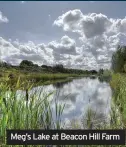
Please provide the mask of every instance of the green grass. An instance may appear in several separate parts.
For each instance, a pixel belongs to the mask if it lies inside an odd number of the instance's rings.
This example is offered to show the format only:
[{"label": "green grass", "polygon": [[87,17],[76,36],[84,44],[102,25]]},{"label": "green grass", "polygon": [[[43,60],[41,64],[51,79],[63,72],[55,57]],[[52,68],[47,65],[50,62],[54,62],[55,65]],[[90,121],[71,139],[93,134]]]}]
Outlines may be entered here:
[{"label": "green grass", "polygon": [[116,73],[118,74],[113,74],[112,77],[112,79],[110,83],[111,86],[113,91],[113,98],[115,103],[118,107],[122,116],[123,123],[126,125],[126,74],[122,74]]},{"label": "green grass", "polygon": [[52,80],[65,79],[69,77],[77,77],[80,75],[74,74],[64,74],[59,73],[55,74],[34,74],[26,76],[26,79],[35,79],[37,81],[45,81],[50,80],[51,81]]},{"label": "green grass", "polygon": [[[42,85],[47,84],[45,85],[50,84],[52,84],[58,81],[58,80],[60,81],[64,81],[62,80],[66,81],[74,78],[86,76],[87,75],[81,74],[77,74],[69,73],[71,74],[61,73],[56,73],[46,72],[48,73],[44,72],[33,72],[25,71],[14,69],[13,68],[9,69],[3,68],[2,70],[1,68],[0,75],[0,82],[5,82],[5,83],[7,82],[12,85],[16,83],[19,77],[20,77],[20,80],[24,82],[24,81],[28,83],[30,82],[35,84],[40,83]],[[10,79],[8,76],[10,75],[11,73],[13,76],[14,77]]]},{"label": "green grass", "polygon": [[101,82],[105,82],[103,81],[109,82],[111,80],[112,72],[113,71],[108,70],[104,70],[103,74],[99,74],[99,76],[98,77]]}]

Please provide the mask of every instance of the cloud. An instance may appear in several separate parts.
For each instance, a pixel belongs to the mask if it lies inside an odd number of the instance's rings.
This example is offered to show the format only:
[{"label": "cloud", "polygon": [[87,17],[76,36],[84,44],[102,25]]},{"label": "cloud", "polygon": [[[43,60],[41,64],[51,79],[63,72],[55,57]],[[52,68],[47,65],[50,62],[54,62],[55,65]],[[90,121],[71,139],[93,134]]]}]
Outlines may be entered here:
[{"label": "cloud", "polygon": [[105,15],[100,13],[99,14],[95,13],[83,14],[80,10],[76,9],[75,10],[71,10],[65,13],[61,16],[60,16],[55,20],[53,24],[56,26],[61,27],[62,27],[64,31],[69,31],[79,33],[81,37],[79,37],[83,40],[88,39],[98,39],[95,41],[99,41],[100,37],[101,37],[102,41],[104,39],[103,36],[106,37],[110,37],[119,33],[123,33],[126,34],[126,17],[123,19],[119,19],[109,18]]},{"label": "cloud", "polygon": [[48,44],[48,47],[53,49],[53,51],[58,53],[61,54],[76,54],[76,45],[75,41],[67,36],[63,36],[60,41],[61,42],[53,41]]},{"label": "cloud", "polygon": [[42,46],[44,47],[44,44],[40,44],[36,45],[32,42],[30,41],[27,43],[21,43],[17,41],[11,42],[10,42],[6,40],[1,37],[0,40],[1,55],[1,59],[8,62],[12,64],[18,64],[23,60],[29,60],[34,62],[40,65],[43,64],[52,64],[53,60],[52,54],[50,49],[47,50],[49,51],[45,51],[45,49],[46,48],[42,48]]},{"label": "cloud", "polygon": [[61,16],[60,16],[54,21],[54,25],[59,26],[57,27],[61,27],[64,29],[62,30],[68,31],[77,32],[83,36],[87,37],[85,38],[89,38],[99,35],[101,35],[108,30],[111,24],[111,21],[107,18],[108,17],[102,14],[91,13],[91,14],[84,15],[80,10],[76,9],[75,10],[71,10],[67,12]]},{"label": "cloud", "polygon": [[110,62],[111,56],[115,48],[114,47],[117,42],[119,42],[119,39],[115,39],[119,36],[121,37],[121,33],[117,35],[112,37],[105,41],[107,41],[113,43],[113,48],[112,46],[111,50],[107,50],[107,48],[101,49],[100,47],[104,46],[105,42],[104,43],[97,38],[93,39],[95,40],[90,40],[90,39],[86,42],[81,47],[77,47],[76,44],[75,40],[68,37],[69,36],[64,36],[58,41],[54,41],[50,42],[47,44],[42,43],[40,44],[35,44],[31,41],[30,41],[26,43],[22,43],[18,40],[14,41],[9,40],[9,41],[6,40],[1,37],[0,36],[1,59],[5,61],[9,62],[12,64],[18,64],[23,60],[29,60],[40,65],[45,64],[49,65],[58,64],[62,64],[67,67],[72,68],[93,69],[98,69],[99,67],[103,67],[107,68],[108,67]]},{"label": "cloud", "polygon": [[105,15],[100,13],[99,14],[95,13],[84,14],[78,9],[74,9],[76,10],[71,10],[65,13],[61,16],[60,16],[54,21],[54,25],[59,26],[57,27],[62,27],[64,31],[68,31],[75,32],[79,33],[82,37],[89,38],[91,38],[102,35],[108,35],[112,36],[112,35],[120,32],[123,33],[125,32],[126,34],[126,17],[123,19],[117,19],[109,18]]},{"label": "cloud", "polygon": [[58,63],[60,63],[66,65],[66,67],[69,63],[69,66],[72,66],[73,59],[69,61],[69,55],[71,55],[71,57],[74,56],[78,55],[77,54],[77,49],[75,40],[74,40],[69,37],[65,35],[66,36],[64,36],[59,40],[61,41],[53,41],[48,43],[47,48],[51,48],[53,51],[54,60],[56,60],[53,62]]},{"label": "cloud", "polygon": [[[31,41],[24,43],[19,42],[18,40],[14,41],[9,40],[9,41],[6,40],[1,37],[0,38],[1,57],[1,59],[12,64],[18,64],[23,60],[29,60],[40,65],[44,64],[51,65],[58,63],[62,64],[67,66],[68,64],[71,65],[74,64],[74,56],[76,56],[76,45],[75,41],[67,36],[63,36],[60,40],[61,41],[53,41],[48,43],[47,45],[43,43],[39,44],[35,44]],[[69,63],[69,55],[71,55],[71,57],[70,64]]]},{"label": "cloud", "polygon": [[101,14],[91,13],[93,14],[89,14],[85,16],[84,15],[82,21],[80,23],[80,27],[82,28],[80,28],[85,36],[87,37],[85,38],[90,38],[101,35],[105,32],[108,31],[109,28],[111,24],[110,20],[105,15]]},{"label": "cloud", "polygon": [[67,12],[61,16],[59,16],[57,20],[54,21],[54,25],[59,26],[57,27],[61,27],[64,29],[62,30],[68,31],[72,31],[73,32],[78,31],[78,26],[80,25],[80,21],[83,17],[83,15],[81,11],[77,9],[72,11],[71,10]]},{"label": "cloud", "polygon": [[126,35],[126,17],[123,19],[119,19],[109,18],[105,15],[100,13],[98,14],[95,13],[83,14],[80,10],[76,9],[75,10],[71,10],[65,13],[61,16],[60,16],[54,21],[54,25],[60,27],[62,27],[64,31],[69,31],[79,33],[81,37],[81,39],[91,39],[95,37],[95,39],[99,37],[102,37],[103,40],[103,36],[105,36],[110,37],[119,33],[125,33]]},{"label": "cloud", "polygon": [[8,18],[3,15],[1,11],[0,12],[0,23],[8,23],[9,22]]},{"label": "cloud", "polygon": [[81,50],[81,55],[85,53],[86,50],[86,55],[83,61],[83,55],[82,57],[78,56],[76,60],[78,64],[83,65],[85,64],[84,60],[88,62],[87,65],[87,66],[91,65],[90,60],[86,60],[88,59],[87,53],[92,54],[92,58],[88,57],[93,61],[93,65],[99,68],[101,67],[105,67],[109,68],[110,66],[111,61],[111,57],[113,53],[116,49],[119,44],[123,44],[124,45],[126,41],[126,17],[122,19],[119,19],[109,18],[105,15],[100,13],[99,14],[95,13],[84,14],[78,9],[74,9],[76,10],[71,10],[58,17],[54,22],[53,24],[56,26],[63,28],[64,31],[73,32],[73,33],[77,33],[80,35],[79,39],[82,45]]},{"label": "cloud", "polygon": [[[72,32],[79,35],[78,39],[80,43],[79,47],[76,41],[78,41],[66,35],[64,35],[60,40],[54,40],[45,44],[44,43],[36,44],[31,41],[22,44],[19,40],[12,41],[11,39],[7,41],[4,38],[0,37],[0,41],[1,55],[2,60],[9,62],[13,64],[18,64],[25,59],[30,60],[40,65],[45,64],[51,65],[56,64],[62,64],[67,67],[87,69],[109,68],[111,64],[111,57],[113,53],[116,49],[119,44],[125,44],[126,40],[126,18],[120,19],[109,18],[105,15],[100,13],[101,14],[92,13],[88,14],[84,14],[78,9],[74,9],[76,10],[71,10],[58,17],[53,24],[56,26],[60,27],[65,31]],[[0,13],[0,22],[8,22],[8,19]]]},{"label": "cloud", "polygon": [[31,41],[24,43],[19,42],[18,40],[14,41],[9,40],[9,41],[6,40],[1,37],[0,40],[1,55],[1,59],[12,64],[18,64],[23,60],[29,60],[40,65],[45,64],[49,65],[58,64],[62,64],[67,67],[71,68],[89,68],[87,69],[93,68],[97,66],[96,60],[92,53],[91,52],[83,51],[83,47],[77,47],[75,41],[67,36],[63,36],[60,40],[61,41],[53,41],[48,43],[47,45],[43,43],[39,44],[35,44]]}]

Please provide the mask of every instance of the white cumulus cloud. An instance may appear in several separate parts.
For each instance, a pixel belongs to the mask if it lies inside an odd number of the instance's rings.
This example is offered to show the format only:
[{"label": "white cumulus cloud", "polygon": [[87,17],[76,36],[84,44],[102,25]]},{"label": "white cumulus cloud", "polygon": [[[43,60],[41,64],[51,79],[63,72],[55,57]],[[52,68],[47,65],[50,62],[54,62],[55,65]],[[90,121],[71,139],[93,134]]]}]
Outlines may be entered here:
[{"label": "white cumulus cloud", "polygon": [[[67,31],[79,34],[78,40],[74,40],[72,37],[65,35],[58,40],[54,40],[46,44],[44,43],[36,44],[32,41],[27,42],[22,44],[19,40],[14,41],[10,40],[12,39],[6,40],[0,36],[0,55],[2,60],[9,62],[13,64],[19,64],[22,60],[27,59],[25,60],[30,60],[40,65],[44,64],[51,65],[58,63],[68,67],[77,68],[90,69],[109,68],[111,64],[111,57],[113,53],[116,49],[119,44],[126,44],[126,18],[120,19],[109,18],[105,15],[100,13],[101,14],[94,13],[84,14],[78,9],[74,9],[76,10],[71,10],[63,14],[56,19],[53,24],[56,26],[60,27],[66,32]],[[8,19],[0,12],[0,23],[7,23]],[[79,47],[77,41],[81,42]]]},{"label": "white cumulus cloud", "polygon": [[0,23],[8,23],[8,21],[9,21],[7,17],[3,15],[1,11],[0,12]]},{"label": "white cumulus cloud", "polygon": [[[58,17],[54,22],[54,25],[59,27],[63,28],[64,31],[68,31],[70,32],[77,33],[80,35],[79,39],[82,45],[82,51],[83,53],[86,51],[90,53],[92,53],[94,63],[96,63],[95,66],[100,68],[101,67],[105,67],[109,68],[110,66],[111,61],[111,57],[113,53],[116,49],[119,44],[125,44],[126,42],[126,17],[122,19],[119,19],[109,18],[105,15],[100,13],[99,14],[95,13],[84,14],[78,9],[74,9],[76,10],[71,10]],[[81,64],[83,60],[81,59],[78,60],[76,59]],[[88,66],[91,65],[87,60],[88,63],[87,64]]]}]

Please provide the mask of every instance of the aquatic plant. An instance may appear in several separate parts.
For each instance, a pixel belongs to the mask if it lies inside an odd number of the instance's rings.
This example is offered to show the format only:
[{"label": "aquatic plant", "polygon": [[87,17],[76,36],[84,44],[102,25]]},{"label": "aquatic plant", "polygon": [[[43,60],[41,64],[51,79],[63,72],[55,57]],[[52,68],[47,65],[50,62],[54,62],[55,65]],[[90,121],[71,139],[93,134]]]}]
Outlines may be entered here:
[{"label": "aquatic plant", "polygon": [[[17,93],[18,87],[20,87],[20,82],[18,79],[18,81],[15,88],[11,89],[6,83],[6,85],[1,83],[0,86],[0,143],[1,141],[3,145],[1,146],[6,146],[4,145],[6,141],[5,139],[6,133],[6,129],[60,129],[61,125],[61,116],[63,112],[64,106],[64,105],[59,104],[56,100],[55,105],[56,109],[54,114],[54,109],[53,111],[50,104],[51,102],[49,99],[53,92],[48,93],[50,94],[43,93],[43,95],[41,90],[38,94],[38,91],[34,91],[34,93],[30,94],[29,93],[30,89],[31,91],[31,87],[28,85],[26,85],[27,91],[26,89],[25,94],[26,95]],[[56,120],[53,119],[53,115],[55,114],[55,116]]]}]

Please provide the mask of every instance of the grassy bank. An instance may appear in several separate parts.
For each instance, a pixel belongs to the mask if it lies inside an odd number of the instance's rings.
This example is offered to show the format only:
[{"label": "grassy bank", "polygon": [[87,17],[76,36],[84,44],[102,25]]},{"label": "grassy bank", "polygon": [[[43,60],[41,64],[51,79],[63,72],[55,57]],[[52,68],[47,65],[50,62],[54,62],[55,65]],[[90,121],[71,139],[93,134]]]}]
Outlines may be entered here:
[{"label": "grassy bank", "polygon": [[49,72],[35,72],[20,70],[15,69],[11,68],[12,69],[7,69],[3,68],[2,70],[1,68],[0,75],[0,80],[9,80],[10,78],[13,79],[17,80],[20,76],[21,79],[32,80],[32,79],[38,82],[39,81],[47,81],[52,80],[65,79],[69,77],[77,77],[87,75],[85,74],[66,73],[63,73],[59,72],[55,73]]},{"label": "grassy bank", "polygon": [[122,116],[123,122],[125,125],[126,127],[126,74],[113,74],[112,77],[112,79],[110,83],[111,86],[113,91],[113,99],[115,103],[118,107]]},{"label": "grassy bank", "polygon": [[29,85],[36,86],[40,85],[44,85],[53,84],[59,82],[66,82],[70,81],[74,78],[86,76],[87,75],[82,74],[78,74],[70,73],[71,74],[65,73],[59,73],[43,72],[32,72],[19,70],[11,68],[11,69],[2,68],[0,72],[0,82],[1,82],[5,84],[7,83],[11,87],[15,87],[16,84],[19,79],[20,81],[20,89],[22,89],[26,88],[26,84]]}]

